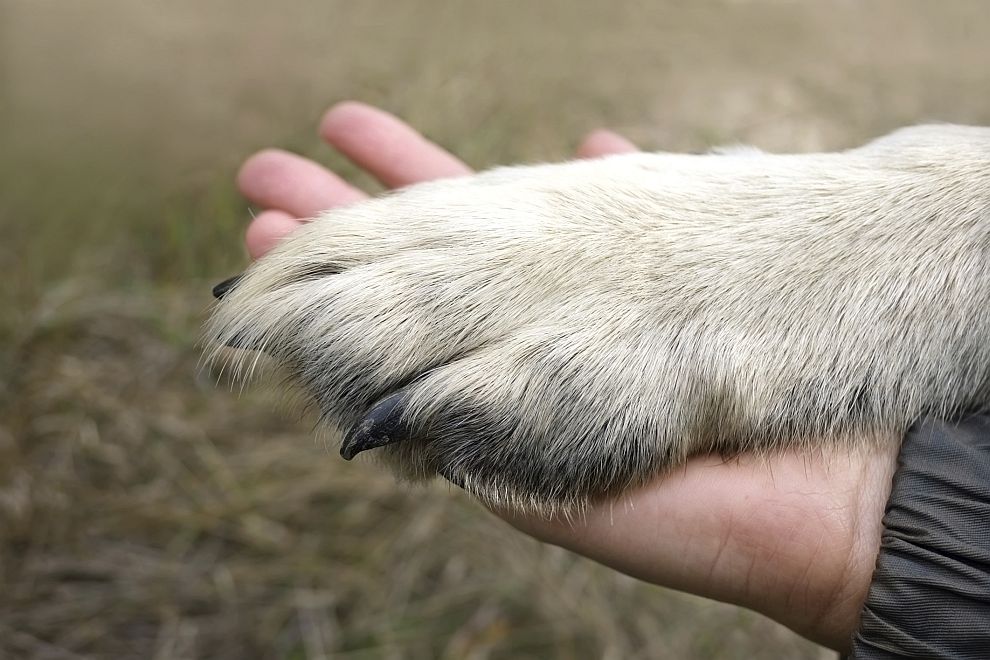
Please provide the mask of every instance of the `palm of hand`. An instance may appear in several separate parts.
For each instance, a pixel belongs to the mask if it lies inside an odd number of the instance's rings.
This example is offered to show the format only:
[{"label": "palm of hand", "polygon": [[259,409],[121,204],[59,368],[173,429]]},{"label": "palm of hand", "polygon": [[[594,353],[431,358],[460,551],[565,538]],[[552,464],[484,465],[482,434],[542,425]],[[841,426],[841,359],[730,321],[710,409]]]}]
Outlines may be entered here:
[{"label": "palm of hand", "polygon": [[[727,462],[715,457],[697,457],[676,473],[610,504],[598,507],[577,521],[550,521],[496,511],[517,528],[644,580],[757,609],[812,639],[840,650],[847,649],[868,587],[879,542],[880,522],[896,455],[896,442],[881,442],[876,449],[814,456],[787,454],[763,458],[745,456]],[[256,259],[318,211],[358,202],[367,195],[310,160],[270,149],[247,160],[237,180],[245,197],[265,208],[248,227],[246,240],[249,253]],[[471,172],[467,166],[390,115],[366,106],[347,102],[328,111],[320,127],[324,139],[390,188]],[[634,150],[633,146],[615,134],[600,131],[588,137],[577,152],[582,158]]]}]

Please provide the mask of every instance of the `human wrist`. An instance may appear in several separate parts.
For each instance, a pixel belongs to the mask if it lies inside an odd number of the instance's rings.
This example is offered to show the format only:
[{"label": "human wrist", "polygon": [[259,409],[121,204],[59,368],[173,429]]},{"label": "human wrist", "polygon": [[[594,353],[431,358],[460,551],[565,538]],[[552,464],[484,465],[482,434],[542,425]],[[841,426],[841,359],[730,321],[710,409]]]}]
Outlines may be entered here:
[{"label": "human wrist", "polygon": [[[836,515],[828,519],[833,525],[823,542],[828,544],[818,556],[809,555],[807,567],[803,571],[798,563],[792,567],[792,586],[786,599],[775,600],[773,609],[756,608],[808,638],[842,653],[848,652],[859,623],[860,612],[868,593],[881,541],[884,510],[890,493],[892,476],[896,468],[897,443],[886,441],[856,449],[847,457],[834,456],[830,459],[828,469],[835,472],[834,479],[840,483],[832,492],[834,499],[829,507]],[[814,584],[819,585],[817,590],[810,587]]]}]

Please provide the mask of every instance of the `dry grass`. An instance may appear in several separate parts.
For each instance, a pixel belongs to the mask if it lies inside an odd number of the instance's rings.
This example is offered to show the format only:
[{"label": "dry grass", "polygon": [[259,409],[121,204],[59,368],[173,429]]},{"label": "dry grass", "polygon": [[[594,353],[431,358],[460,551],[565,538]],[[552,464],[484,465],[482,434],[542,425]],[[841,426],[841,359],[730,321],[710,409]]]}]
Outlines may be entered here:
[{"label": "dry grass", "polygon": [[310,437],[308,421],[282,417],[260,391],[236,398],[197,374],[195,341],[212,281],[236,271],[244,261],[236,242],[248,212],[229,184],[238,161],[257,147],[278,143],[355,172],[317,146],[310,127],[330,101],[351,97],[385,105],[476,164],[561,158],[585,129],[609,123],[650,147],[692,150],[735,139],[777,149],[839,147],[900,124],[928,119],[990,123],[989,10],[982,2],[729,2],[556,0],[552,2],[259,2],[0,0],[0,219],[6,239],[0,248],[5,281],[0,294],[0,657],[423,658],[547,657],[738,658],[820,657],[823,651],[751,613],[642,585],[510,531],[457,493],[442,487],[409,491],[368,466],[345,464]]}]

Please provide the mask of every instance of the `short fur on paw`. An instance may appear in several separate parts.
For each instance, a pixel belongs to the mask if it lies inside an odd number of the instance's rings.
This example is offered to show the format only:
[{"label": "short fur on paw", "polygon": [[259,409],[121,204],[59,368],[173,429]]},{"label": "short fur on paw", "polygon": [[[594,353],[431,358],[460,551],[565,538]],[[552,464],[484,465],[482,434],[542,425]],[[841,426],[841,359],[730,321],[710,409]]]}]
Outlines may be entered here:
[{"label": "short fur on paw", "polygon": [[707,155],[629,154],[582,162],[499,169],[469,177],[425,184],[320,216],[251,267],[223,296],[207,328],[213,352],[245,373],[259,350],[277,361],[311,396],[327,425],[341,435],[346,458],[371,448],[401,475],[416,479],[442,474],[492,503],[543,510],[574,507],[637,486],[700,452],[770,451],[901,432],[922,413],[944,416],[987,406],[990,388],[990,128],[924,126],[898,131],[863,147],[839,153],[780,155],[733,151]]}]

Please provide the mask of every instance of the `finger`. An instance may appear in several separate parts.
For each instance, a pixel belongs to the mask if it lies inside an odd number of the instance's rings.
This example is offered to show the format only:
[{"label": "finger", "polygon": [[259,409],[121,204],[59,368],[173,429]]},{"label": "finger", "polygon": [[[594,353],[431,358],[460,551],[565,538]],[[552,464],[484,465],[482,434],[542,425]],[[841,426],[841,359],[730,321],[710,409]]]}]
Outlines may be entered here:
[{"label": "finger", "polygon": [[626,153],[638,151],[637,146],[617,133],[602,128],[587,135],[576,151],[578,158],[593,158],[622,153]]},{"label": "finger", "polygon": [[275,209],[299,218],[311,218],[326,209],[354,203],[367,197],[364,193],[345,182],[336,175],[309,159],[282,150],[268,149],[251,156],[241,168],[237,177],[238,186],[243,195],[254,203],[267,208]]},{"label": "finger", "polygon": [[437,145],[428,140],[404,122],[381,110],[361,103],[350,101],[335,105],[324,116],[319,129],[322,137],[331,145],[387,186],[393,188],[436,179],[470,174],[471,170],[467,165]]},{"label": "finger", "polygon": [[300,227],[303,222],[283,211],[269,210],[261,213],[255,217],[248,227],[245,236],[245,244],[252,259],[260,258],[274,247],[280,240]]}]

